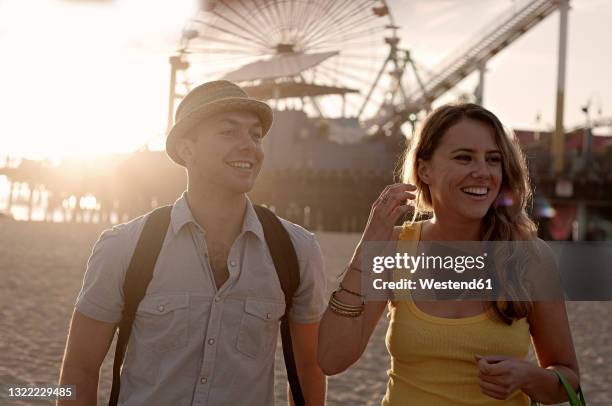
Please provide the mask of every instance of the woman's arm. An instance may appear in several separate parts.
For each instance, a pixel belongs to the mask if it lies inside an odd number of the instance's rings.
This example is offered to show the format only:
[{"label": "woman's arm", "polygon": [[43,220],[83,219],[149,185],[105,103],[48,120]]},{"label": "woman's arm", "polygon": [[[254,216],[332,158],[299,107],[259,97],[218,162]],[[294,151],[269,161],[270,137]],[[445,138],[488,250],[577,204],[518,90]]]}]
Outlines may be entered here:
[{"label": "woman's arm", "polygon": [[[338,315],[328,308],[322,318],[319,329],[318,358],[319,366],[326,375],[334,375],[344,371],[359,359],[366,347],[372,333],[386,306],[387,301],[370,301],[365,303],[362,316],[352,318]],[[360,292],[361,278],[357,271],[349,270],[342,283],[348,289]],[[355,305],[360,305],[362,300],[341,290],[336,295],[337,299],[346,304]]]},{"label": "woman's arm", "polygon": [[556,369],[561,373],[575,390],[579,387],[579,370],[564,302],[535,302],[531,313],[528,319],[533,343],[539,363],[541,367],[532,369],[529,378],[523,387],[523,391],[535,400],[546,404],[567,401],[567,396],[556,375],[549,370]]},{"label": "woman's arm", "polygon": [[534,400],[544,404],[554,404],[569,400],[566,393],[553,369],[561,373],[575,390],[579,385],[579,372],[566,314],[564,302],[535,302],[529,320],[532,338],[540,366],[528,361],[501,355],[477,356],[481,391],[490,397],[501,400],[506,399],[517,390],[521,390]]},{"label": "woman's arm", "polygon": [[539,362],[540,367],[535,366],[530,371],[526,384],[522,387],[523,391],[535,400],[545,403],[555,403],[568,400],[566,393],[552,369],[556,370],[563,375],[571,386],[575,389],[579,386],[579,369],[574,348],[556,261],[552,250],[544,241],[537,239],[537,248],[539,252],[538,272],[534,273],[535,278],[534,285],[538,292],[532,292],[533,297],[543,296],[548,299],[533,302],[533,307],[528,317],[533,345]]},{"label": "woman's arm", "polygon": [[[387,304],[384,300],[373,300],[364,303],[362,314],[358,317],[350,317],[342,316],[334,312],[328,307],[321,321],[319,329],[318,362],[323,372],[328,375],[332,375],[342,372],[359,359],[366,347],[370,337]],[[409,207],[402,202],[415,197],[408,192],[416,190],[414,186],[405,184],[388,185],[373,205],[366,228],[356,249],[345,276],[341,284],[345,289],[361,295],[363,291],[361,285],[361,272],[370,272],[360,263],[363,244],[372,241],[397,241],[401,227],[394,227],[398,219],[408,211]],[[363,299],[342,289],[335,294],[335,298],[342,303],[351,306],[360,306]]]},{"label": "woman's arm", "polygon": [[[540,255],[538,261],[537,273],[531,275],[536,278],[531,283],[540,291],[532,293],[532,297],[546,296],[553,299],[534,301],[528,319],[532,341],[539,365],[523,360],[501,356],[477,357],[480,371],[480,380],[481,390],[486,394],[497,399],[504,399],[519,388],[534,400],[546,404],[562,402],[567,400],[567,395],[557,376],[552,370],[560,372],[575,390],[579,385],[579,371],[564,301],[561,293],[554,284],[558,282],[558,275],[552,251],[543,241],[538,241]],[[552,292],[554,296],[548,296]]]}]

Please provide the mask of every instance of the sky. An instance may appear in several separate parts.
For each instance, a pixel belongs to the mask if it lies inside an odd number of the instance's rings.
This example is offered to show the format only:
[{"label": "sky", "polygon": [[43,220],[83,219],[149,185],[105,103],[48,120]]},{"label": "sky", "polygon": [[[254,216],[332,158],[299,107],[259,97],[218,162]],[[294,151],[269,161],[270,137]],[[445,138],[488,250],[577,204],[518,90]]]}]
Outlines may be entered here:
[{"label": "sky", "polygon": [[[191,0],[5,0],[0,0],[0,156],[59,159],[70,156],[85,158],[103,154],[133,151],[147,144],[154,149],[162,148],[166,126],[169,73],[168,58],[177,45],[184,22],[194,14],[197,4]],[[504,123],[515,128],[549,128],[553,127],[557,74],[558,13],[556,12],[491,60],[487,67],[484,98],[485,106],[498,114]],[[565,127],[580,125],[586,119],[580,108],[591,99],[593,116],[601,109],[604,116],[612,116],[612,47],[606,39],[612,37],[612,0],[572,0],[570,14],[566,90]],[[461,46],[462,42],[475,36],[499,14],[520,0],[389,0],[389,5],[400,29],[401,46],[410,49],[415,60],[423,67],[433,69],[440,60]],[[451,98],[463,91],[472,92],[477,83],[474,74],[446,97]]]}]

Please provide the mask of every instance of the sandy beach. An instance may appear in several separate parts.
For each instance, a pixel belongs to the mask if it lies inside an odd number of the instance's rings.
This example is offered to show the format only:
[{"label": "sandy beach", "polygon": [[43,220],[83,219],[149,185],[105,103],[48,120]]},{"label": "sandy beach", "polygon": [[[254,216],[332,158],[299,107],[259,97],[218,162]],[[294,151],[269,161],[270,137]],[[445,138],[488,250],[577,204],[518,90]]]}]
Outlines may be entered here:
[{"label": "sandy beach", "polygon": [[[69,322],[75,299],[81,285],[84,269],[92,246],[104,226],[93,224],[75,224],[20,222],[0,220],[0,349],[0,387],[32,384],[43,385],[57,382]],[[612,302],[569,302],[567,307],[581,369],[582,384],[590,406],[612,406]],[[386,321],[383,317],[372,338],[365,354],[358,363],[344,373],[329,379],[328,405],[378,405],[385,391],[389,359],[384,343]],[[320,233],[318,237],[324,252],[329,279],[333,280],[351,254],[359,234]],[[110,384],[113,349],[110,350],[102,369],[100,387],[100,404],[106,404]],[[276,371],[277,375],[276,392],[278,405],[286,404],[284,369],[279,345],[277,353]],[[15,402],[7,400],[2,392],[0,399],[1,405],[35,405],[52,403],[42,400]]]}]

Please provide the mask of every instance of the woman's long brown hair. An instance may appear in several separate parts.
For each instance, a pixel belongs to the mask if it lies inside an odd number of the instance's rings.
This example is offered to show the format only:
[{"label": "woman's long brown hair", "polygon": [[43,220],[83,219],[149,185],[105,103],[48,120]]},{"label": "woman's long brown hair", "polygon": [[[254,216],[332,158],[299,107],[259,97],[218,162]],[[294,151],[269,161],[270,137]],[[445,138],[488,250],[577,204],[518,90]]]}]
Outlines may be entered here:
[{"label": "woman's long brown hair", "polygon": [[[470,119],[485,124],[493,130],[494,140],[501,152],[502,160],[502,182],[499,195],[494,204],[489,209],[483,219],[480,240],[491,241],[504,241],[535,240],[537,236],[537,227],[527,214],[526,210],[531,201],[532,195],[525,157],[520,148],[518,141],[507,134],[499,119],[490,111],[474,103],[445,104],[429,114],[417,135],[406,149],[399,168],[402,181],[416,185],[418,189],[412,222],[419,216],[431,214],[433,209],[431,195],[428,185],[419,178],[417,170],[419,159],[430,160],[444,135],[449,128],[465,119]],[[509,324],[514,320],[526,317],[532,308],[531,302],[517,299],[528,297],[527,288],[520,282],[523,278],[526,267],[524,261],[511,252],[507,252],[503,263],[495,267],[497,281],[505,288],[505,297],[515,298],[518,300],[494,300],[494,306],[499,316]]]}]

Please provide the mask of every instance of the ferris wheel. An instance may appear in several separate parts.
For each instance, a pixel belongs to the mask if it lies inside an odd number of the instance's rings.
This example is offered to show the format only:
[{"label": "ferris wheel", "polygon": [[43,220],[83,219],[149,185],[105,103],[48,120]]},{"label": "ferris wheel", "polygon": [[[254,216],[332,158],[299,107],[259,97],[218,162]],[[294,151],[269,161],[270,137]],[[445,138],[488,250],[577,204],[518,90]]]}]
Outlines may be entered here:
[{"label": "ferris wheel", "polygon": [[401,69],[396,57],[398,38],[396,34],[397,28],[385,0],[209,0],[193,19],[186,25],[176,54],[170,58],[172,69],[169,114],[169,126],[171,122],[175,101],[185,95],[194,85],[208,80],[225,79],[239,83],[251,96],[268,100],[277,108],[300,108],[309,113],[326,117],[356,118],[362,121],[375,114],[401,86],[397,71]]}]

